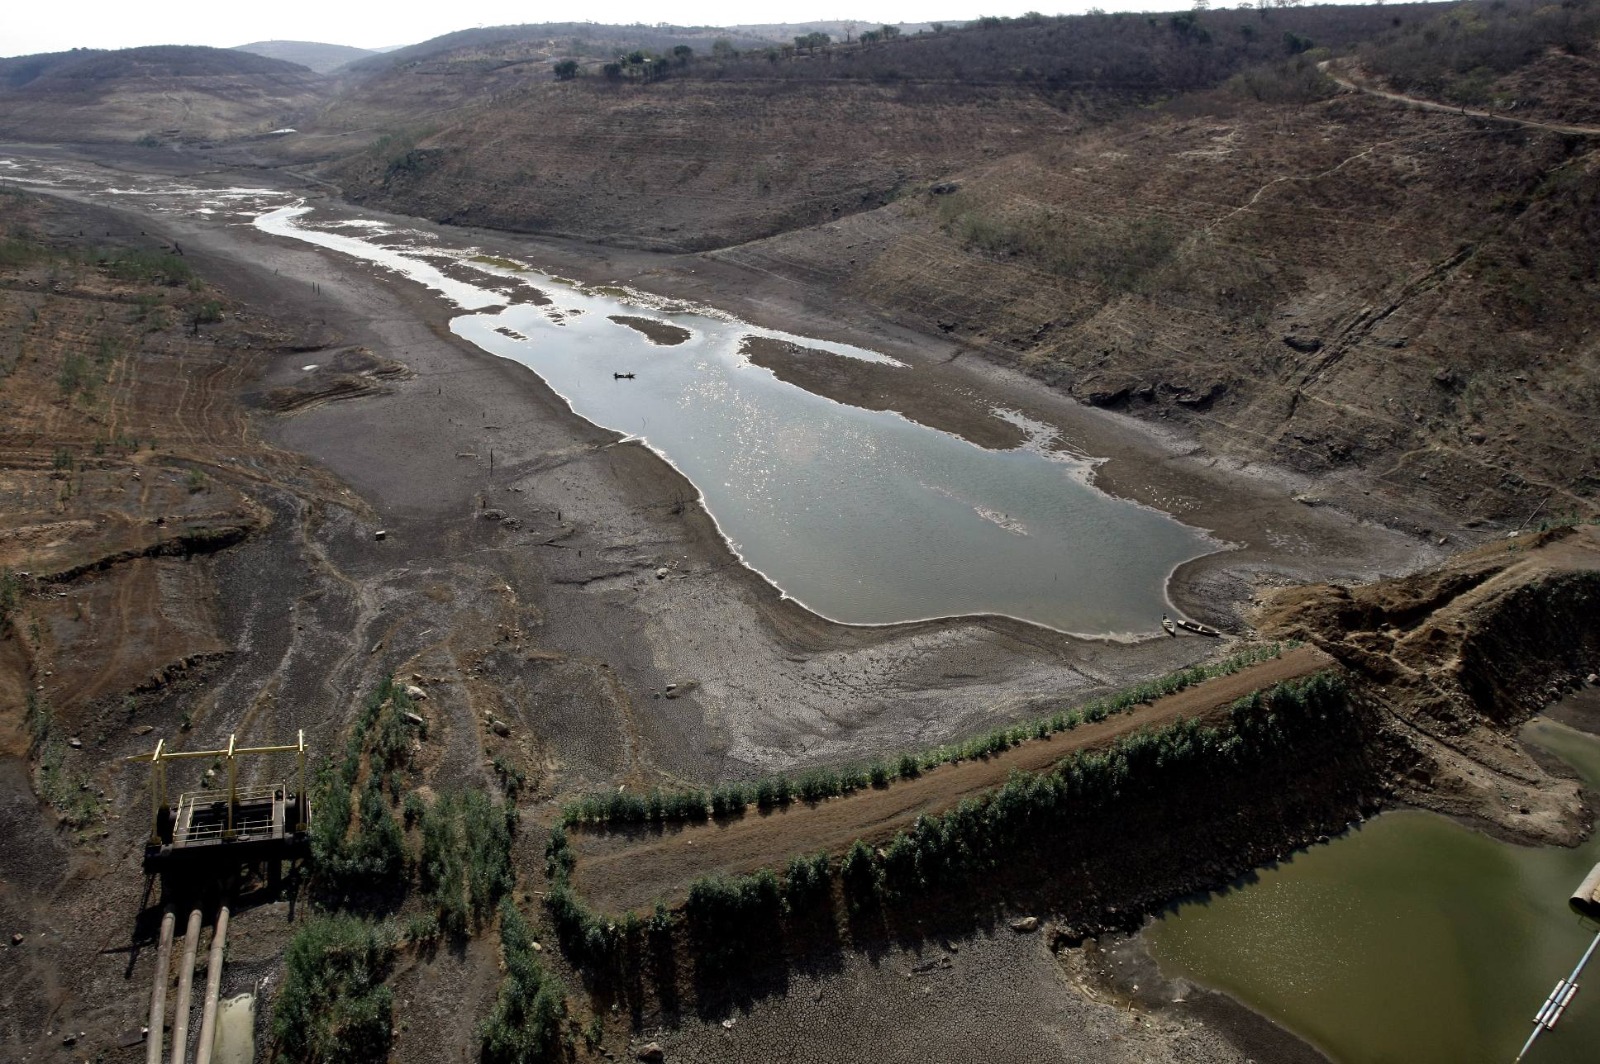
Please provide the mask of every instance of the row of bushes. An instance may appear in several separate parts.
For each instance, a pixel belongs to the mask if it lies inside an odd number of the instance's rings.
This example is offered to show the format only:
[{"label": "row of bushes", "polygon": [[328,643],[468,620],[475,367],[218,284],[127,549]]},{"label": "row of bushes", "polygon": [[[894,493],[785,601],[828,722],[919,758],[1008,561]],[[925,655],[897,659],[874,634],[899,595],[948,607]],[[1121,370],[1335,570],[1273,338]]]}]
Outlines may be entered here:
[{"label": "row of bushes", "polygon": [[[414,708],[403,688],[387,676],[363,703],[346,743],[345,754],[338,766],[325,762],[317,773],[312,796],[313,818],[311,832],[312,853],[320,876],[338,894],[392,885],[403,869],[407,859],[404,835],[389,806],[398,797],[411,756],[412,729],[403,716]],[[353,795],[365,763],[369,770],[358,800]]]},{"label": "row of bushes", "polygon": [[502,954],[506,971],[492,1012],[480,1028],[480,1059],[487,1064],[539,1064],[544,1061],[561,1059],[561,1034],[566,1015],[566,991],[561,982],[544,971],[533,948],[534,939],[526,920],[508,898],[500,902],[500,933]]},{"label": "row of bushes", "polygon": [[[312,852],[320,882],[335,895],[392,892],[406,883],[408,870],[415,870],[421,891],[432,905],[431,923],[417,923],[417,930],[462,935],[485,922],[516,881],[510,852],[517,827],[517,809],[509,802],[497,805],[483,791],[443,792],[430,803],[415,792],[406,793],[401,807],[404,825],[392,809],[405,787],[414,737],[427,729],[408,720],[415,707],[402,686],[388,677],[364,700],[338,767],[326,763],[318,773],[313,801]],[[420,841],[414,858],[407,842],[407,828],[414,828]],[[365,765],[365,782],[354,796]]]},{"label": "row of bushes", "polygon": [[516,811],[509,803],[496,807],[484,793],[474,790],[461,794],[443,793],[430,805],[424,805],[419,820],[421,839],[418,867],[421,890],[432,901],[440,930],[454,935],[466,934],[470,923],[481,925],[514,885],[515,875],[511,861],[511,849],[516,827]]},{"label": "row of bushes", "polygon": [[[877,849],[858,838],[835,866],[826,853],[792,858],[781,877],[767,868],[748,876],[709,876],[692,883],[682,914],[698,963],[717,970],[776,941],[785,915],[821,913],[832,902],[835,878],[847,905],[856,912],[977,877],[1028,854],[1031,840],[1049,840],[1053,828],[1084,824],[1119,798],[1171,788],[1175,773],[1233,771],[1280,756],[1290,744],[1305,742],[1348,721],[1343,682],[1338,674],[1328,671],[1239,699],[1228,708],[1226,720],[1216,726],[1185,719],[1161,729],[1128,735],[1104,749],[1079,752],[1045,773],[1014,773],[1003,785],[938,816],[921,818]],[[574,859],[566,831],[554,829],[546,850],[551,883],[545,903],[559,942],[573,962],[594,973],[615,970],[624,950],[642,935],[670,935],[674,919],[660,902],[647,920],[632,913],[611,917],[588,910],[569,885]]]},{"label": "row of bushes", "polygon": [[1125,738],[1105,750],[1080,753],[1046,773],[1014,773],[1003,786],[978,798],[967,800],[941,816],[919,818],[910,830],[899,833],[878,851],[858,841],[842,861],[841,876],[848,903],[855,907],[873,904],[881,895],[904,896],[985,873],[1025,852],[1027,839],[1043,838],[1066,817],[1079,822],[1120,798],[1169,786],[1174,772],[1233,770],[1279,755],[1288,744],[1319,731],[1331,718],[1343,716],[1343,682],[1335,673],[1325,672],[1240,699],[1229,708],[1227,722],[1217,726],[1184,719],[1158,731],[1143,731]]},{"label": "row of bushes", "polygon": [[995,730],[963,742],[945,744],[920,753],[906,753],[892,764],[878,760],[864,767],[809,770],[794,778],[775,776],[752,783],[729,782],[710,790],[655,791],[642,795],[611,791],[584,796],[564,806],[560,822],[565,829],[583,825],[629,825],[697,822],[743,815],[751,805],[763,811],[785,806],[796,800],[814,803],[869,787],[887,787],[894,779],[909,779],[940,765],[995,756],[1019,744],[1095,722],[1194,685],[1277,657],[1294,645],[1273,643],[1245,650],[1217,662],[1196,665],[1041,718]]},{"label": "row of bushes", "polygon": [[[1184,719],[1160,730],[1135,733],[1102,750],[1079,753],[1047,773],[1013,773],[1004,785],[938,816],[922,818],[877,849],[858,839],[839,861],[838,877],[846,903],[855,911],[937,887],[945,888],[992,870],[1026,852],[1026,840],[1043,837],[1065,817],[1080,822],[1126,794],[1170,786],[1173,771],[1233,769],[1253,759],[1271,758],[1295,737],[1314,731],[1343,705],[1343,683],[1333,672],[1327,672],[1242,698],[1229,707],[1227,722],[1217,726]],[[781,913],[819,902],[831,888],[831,868],[825,854],[794,859],[781,882],[770,870],[743,877],[713,877],[693,883],[684,913],[699,955],[717,963],[727,960],[730,952],[767,937]]]}]

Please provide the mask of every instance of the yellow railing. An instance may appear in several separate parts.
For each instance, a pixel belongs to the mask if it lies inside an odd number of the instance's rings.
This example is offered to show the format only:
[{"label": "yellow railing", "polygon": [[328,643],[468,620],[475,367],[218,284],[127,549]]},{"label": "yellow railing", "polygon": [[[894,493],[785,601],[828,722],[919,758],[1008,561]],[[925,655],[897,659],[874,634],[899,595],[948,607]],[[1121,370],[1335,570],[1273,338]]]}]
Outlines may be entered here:
[{"label": "yellow railing", "polygon": [[294,832],[303,832],[307,826],[306,748],[303,730],[299,730],[295,744],[247,748],[236,746],[236,736],[230,734],[227,748],[216,750],[175,751],[168,749],[165,739],[159,740],[152,754],[133,755],[124,760],[131,762],[147,762],[151,769],[151,845],[159,845],[164,841],[160,835],[161,816],[171,812],[167,786],[167,761],[200,758],[226,758],[228,773],[227,791],[194,792],[180,796],[180,802],[194,794],[213,793],[217,796],[214,800],[226,802],[226,820],[220,838],[236,838],[235,810],[244,796],[260,789],[242,792],[237,788],[237,758],[241,756],[296,753],[298,757],[297,821],[293,828]]}]

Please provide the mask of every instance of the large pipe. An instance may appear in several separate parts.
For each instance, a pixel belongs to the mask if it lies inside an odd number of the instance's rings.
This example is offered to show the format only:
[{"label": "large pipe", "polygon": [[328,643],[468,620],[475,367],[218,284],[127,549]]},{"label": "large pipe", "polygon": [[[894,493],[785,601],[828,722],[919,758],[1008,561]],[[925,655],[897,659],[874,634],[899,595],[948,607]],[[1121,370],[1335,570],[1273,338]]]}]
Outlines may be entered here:
[{"label": "large pipe", "polygon": [[171,953],[175,926],[175,915],[169,906],[164,913],[161,924],[154,983],[148,1023],[146,1064],[161,1064],[164,1047],[166,995],[170,978]]},{"label": "large pipe", "polygon": [[210,1064],[215,1036],[215,1029],[229,915],[229,908],[225,904],[219,908],[211,942],[206,991],[203,1005],[202,1020],[194,1064]]},{"label": "large pipe", "polygon": [[1574,911],[1587,918],[1600,920],[1600,863],[1597,863],[1570,898],[1569,904]]},{"label": "large pipe", "polygon": [[183,958],[179,973],[178,991],[175,1008],[171,1064],[185,1064],[192,993],[192,980],[202,919],[201,909],[197,908],[191,912],[188,920]]}]

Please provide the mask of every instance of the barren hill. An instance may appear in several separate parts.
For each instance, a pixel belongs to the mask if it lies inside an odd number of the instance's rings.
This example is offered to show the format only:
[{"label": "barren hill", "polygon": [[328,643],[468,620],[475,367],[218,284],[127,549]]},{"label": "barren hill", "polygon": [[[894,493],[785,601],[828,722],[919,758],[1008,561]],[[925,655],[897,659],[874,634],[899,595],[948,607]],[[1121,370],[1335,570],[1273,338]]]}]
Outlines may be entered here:
[{"label": "barren hill", "polygon": [[319,73],[327,74],[357,60],[378,54],[375,50],[342,45],[315,42],[274,40],[257,42],[236,46],[236,50],[300,65]]},{"label": "barren hill", "polygon": [[[1600,397],[1600,350],[1590,325],[1600,288],[1592,250],[1600,236],[1600,139],[1536,124],[1593,119],[1598,4],[1554,8],[1501,4],[1440,11],[1426,5],[1007,20],[887,42],[693,60],[680,71],[635,63],[562,81],[518,79],[501,69],[489,91],[461,98],[342,164],[335,173],[351,198],[450,222],[713,253],[724,260],[859,300],[924,331],[959,338],[1088,403],[1188,423],[1211,451],[1247,462],[1263,459],[1320,478],[1319,497],[1379,516],[1420,500],[1458,526],[1590,512],[1600,470],[1591,430]],[[1365,85],[1437,94],[1431,112],[1356,88]],[[414,70],[391,72],[388,85],[446,79]]]},{"label": "barren hill", "polygon": [[189,46],[159,46],[107,52],[84,50],[0,61],[0,136],[23,141],[130,142],[141,138],[203,140],[269,131],[295,121],[315,105],[325,85],[321,77],[302,66],[241,51]]}]

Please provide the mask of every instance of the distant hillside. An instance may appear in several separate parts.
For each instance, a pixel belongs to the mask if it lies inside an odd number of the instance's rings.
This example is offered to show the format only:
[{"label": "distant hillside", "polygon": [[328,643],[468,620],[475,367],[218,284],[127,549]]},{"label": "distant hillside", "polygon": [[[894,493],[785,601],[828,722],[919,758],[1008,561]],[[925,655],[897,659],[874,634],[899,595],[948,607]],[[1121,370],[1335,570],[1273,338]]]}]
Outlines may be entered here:
[{"label": "distant hillside", "polygon": [[[821,20],[798,23],[744,24],[725,27],[724,31],[729,38],[738,37],[756,38],[782,43],[792,42],[794,38],[813,33],[823,33],[840,42],[852,40],[860,33],[881,28],[884,23],[868,20]],[[965,24],[960,20],[944,23],[900,23],[896,27],[902,35],[911,35],[930,30],[935,26],[952,28]]]},{"label": "distant hillside", "polygon": [[319,73],[330,73],[347,64],[366,57],[378,54],[376,50],[316,42],[274,40],[236,46],[235,50],[297,64]]},{"label": "distant hillside", "polygon": [[157,46],[116,51],[81,50],[0,60],[0,136],[27,141],[115,141],[208,140],[258,133],[291,124],[313,107],[327,83],[323,77],[299,65],[238,50],[188,46]]},{"label": "distant hillside", "polygon": [[[1379,475],[1396,502],[1419,499],[1468,523],[1587,511],[1600,496],[1600,452],[1591,428],[1600,404],[1600,345],[1591,326],[1600,291],[1600,0],[1491,0],[1480,4],[1284,7],[980,21],[938,34],[870,36],[847,45],[772,45],[575,63],[481,64],[488,91],[463,96],[457,62],[399,68],[360,89],[373,109],[339,114],[342,128],[363,129],[402,96],[429,105],[332,171],[351,199],[448,222],[701,252],[873,306],[902,322],[969,342],[1081,401],[1190,427],[1210,449],[1247,463],[1264,458],[1317,478],[1332,493],[1349,470]],[[1433,98],[1427,109],[1375,94],[1386,86]]]},{"label": "distant hillside", "polygon": [[454,32],[363,59],[352,68],[360,72],[375,73],[422,62],[517,61],[568,56],[610,57],[634,50],[668,52],[682,44],[700,53],[709,53],[715,41],[728,40],[736,49],[763,47],[770,42],[718,27],[622,26],[572,22],[481,27]]}]

